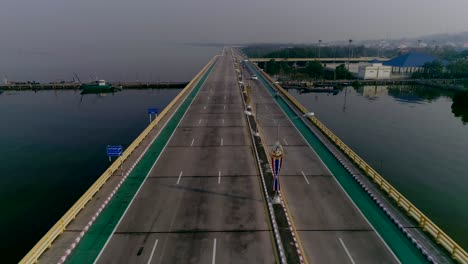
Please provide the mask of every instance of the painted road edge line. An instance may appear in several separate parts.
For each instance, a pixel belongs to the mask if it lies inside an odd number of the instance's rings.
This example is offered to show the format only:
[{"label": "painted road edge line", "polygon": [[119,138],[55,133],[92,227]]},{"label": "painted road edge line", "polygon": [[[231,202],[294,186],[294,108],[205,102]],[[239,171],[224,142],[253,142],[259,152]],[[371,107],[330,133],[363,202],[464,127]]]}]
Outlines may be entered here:
[{"label": "painted road edge line", "polygon": [[[365,216],[361,210],[356,204],[355,202],[337,179],[333,177],[336,182],[340,187],[346,195],[351,202],[366,221],[373,229],[377,235],[393,256],[400,264],[401,262],[394,252],[380,234]],[[292,120],[289,120],[301,136],[308,144],[315,154],[319,159],[323,165],[329,172],[332,176],[333,174],[325,163],[302,133],[301,133]],[[309,129],[320,142],[328,149],[327,145],[323,142],[321,138],[316,135],[314,130]],[[288,101],[282,97],[280,97],[294,113],[296,109],[288,103]],[[274,89],[271,84],[267,80],[263,80],[271,87],[274,91]],[[287,116],[283,108],[277,103],[282,112]],[[302,119],[298,119],[302,122],[305,123]],[[264,85],[265,89],[268,91],[267,87]]]},{"label": "painted road edge line", "polygon": [[355,264],[355,262],[347,247],[346,246],[341,237],[340,236],[339,240],[346,253],[352,264]]},{"label": "painted road edge line", "polygon": [[[185,98],[178,107],[174,111],[161,128],[156,135],[146,147],[140,155],[127,172],[125,176],[123,176],[121,180],[103,203],[87,224],[82,232],[80,232],[78,236],[71,244],[68,249],[65,250],[64,255],[60,258],[58,262],[59,264],[64,263],[81,240],[94,223],[99,216],[102,211],[103,211],[124,182],[147,151],[153,144],[163,130],[170,121],[174,115],[179,109],[180,107],[190,94],[188,93]],[[196,87],[201,79],[190,89],[192,90]],[[103,250],[109,241],[112,233],[109,238],[106,242],[103,248]],[[98,259],[102,251],[101,251],[95,261]],[[115,228],[116,228],[120,222],[121,218],[117,224]],[[209,72],[209,67],[205,70]],[[153,166],[148,173],[152,170]],[[146,176],[145,179],[142,184],[143,184],[146,179]],[[210,65],[211,62],[206,65]],[[202,76],[207,73],[205,72]],[[182,116],[181,120],[184,118]],[[140,190],[138,188],[137,192]],[[114,228],[113,232],[116,230]],[[126,209],[124,213],[125,215]]]},{"label": "painted road edge line", "polygon": [[[155,165],[161,156],[162,155],[159,155],[155,162],[154,162],[152,167],[150,169],[130,202],[124,212],[115,226],[114,229],[104,245],[96,258],[93,263],[96,263],[99,259],[100,258],[102,253],[106,247],[115,232],[115,231],[124,217],[126,213],[132,204],[135,198],[138,194],[141,188],[144,184],[149,174],[153,169]],[[190,104],[185,111],[184,115],[181,118],[177,124],[177,127],[183,119],[184,119],[185,115],[192,104],[198,92],[197,92],[195,96],[190,103]],[[207,68],[207,72],[208,74],[205,80],[208,79],[209,74],[216,61],[217,60],[214,60],[217,56],[214,57],[212,65]],[[174,130],[161,151],[161,154],[166,147],[169,142],[174,134],[175,130],[174,128]],[[173,114],[169,120],[168,119],[168,123],[169,121],[175,113],[176,111],[180,109],[178,108]],[[201,78],[194,87],[194,88],[199,84],[198,82],[204,77],[201,77]],[[199,90],[203,87],[204,81],[201,85]],[[185,99],[187,99],[190,95],[189,93]],[[183,101],[181,104],[182,105]]]},{"label": "painted road edge line", "polygon": [[[155,161],[145,177],[145,178],[134,195],[132,199],[116,225],[113,230],[111,234],[102,248],[100,252],[96,258],[93,263],[96,263],[100,257],[102,253],[106,247],[115,231],[124,217],[126,213],[131,206],[135,198],[138,194],[154,167],[161,156],[162,153],[172,138],[175,133],[175,128],[174,130],[161,151],[158,157]],[[200,88],[197,92],[187,108],[184,113],[184,114],[178,122],[176,127],[181,123],[192,104],[195,98],[203,86],[211,72],[214,67],[216,60],[217,56],[212,60],[212,65],[208,67],[205,73],[207,75],[204,81],[200,86]],[[193,88],[191,93],[199,83],[203,77],[201,77],[198,81]],[[180,109],[178,108],[173,114],[169,120],[172,119],[173,115]],[[188,94],[185,100],[191,95]],[[180,107],[183,102],[178,106]],[[149,145],[150,146],[153,144]]]}]

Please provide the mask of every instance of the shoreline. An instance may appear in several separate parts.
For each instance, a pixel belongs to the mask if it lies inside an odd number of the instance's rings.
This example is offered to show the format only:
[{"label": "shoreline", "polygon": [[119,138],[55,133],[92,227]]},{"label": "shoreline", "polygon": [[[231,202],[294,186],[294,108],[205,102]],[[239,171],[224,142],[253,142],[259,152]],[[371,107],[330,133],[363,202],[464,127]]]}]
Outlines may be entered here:
[{"label": "shoreline", "polygon": [[[13,91],[32,90],[36,91],[41,90],[79,90],[80,84],[40,84],[34,83],[26,84],[4,85],[0,85],[0,90],[7,91]],[[180,89],[185,87],[189,82],[149,82],[147,83],[113,83],[113,85],[121,87],[124,89]]]}]

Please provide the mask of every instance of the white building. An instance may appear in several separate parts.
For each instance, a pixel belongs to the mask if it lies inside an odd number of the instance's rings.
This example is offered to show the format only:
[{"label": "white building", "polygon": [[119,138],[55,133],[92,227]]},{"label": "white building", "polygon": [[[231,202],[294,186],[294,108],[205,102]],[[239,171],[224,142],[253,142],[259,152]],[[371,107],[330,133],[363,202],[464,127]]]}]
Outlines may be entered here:
[{"label": "white building", "polygon": [[381,63],[373,63],[369,65],[367,65],[359,66],[358,73],[358,77],[362,79],[390,79],[391,77],[392,66],[385,66]]}]

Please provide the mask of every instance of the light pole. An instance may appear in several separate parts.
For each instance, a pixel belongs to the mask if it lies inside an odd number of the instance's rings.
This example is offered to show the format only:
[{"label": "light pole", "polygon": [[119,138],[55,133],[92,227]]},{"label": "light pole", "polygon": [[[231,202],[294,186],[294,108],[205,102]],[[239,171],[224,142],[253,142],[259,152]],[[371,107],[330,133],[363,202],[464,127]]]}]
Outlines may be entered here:
[{"label": "light pole", "polygon": [[318,42],[318,52],[319,62],[321,58],[321,55],[320,50],[322,41],[321,38]]},{"label": "light pole", "polygon": [[[255,113],[255,119],[262,118],[273,121],[277,127],[277,138],[276,142],[271,151],[270,155],[271,161],[272,171],[274,178],[273,185],[274,195],[271,201],[274,204],[279,204],[280,200],[278,194],[280,188],[279,179],[279,172],[283,162],[283,154],[284,152],[279,140],[279,128],[280,122],[286,120],[290,120],[302,117],[311,117],[315,115],[313,112],[309,112],[299,116],[295,116],[290,118],[288,117],[277,119],[259,115]],[[254,114],[249,110],[245,110],[244,113],[248,116],[254,116]],[[258,128],[258,123],[256,125]]]},{"label": "light pole", "polygon": [[334,58],[333,59],[333,63],[335,68],[333,72],[334,74],[334,81],[336,81],[336,67],[337,69],[336,62],[336,46],[334,46],[333,50],[333,54]]},{"label": "light pole", "polygon": [[[277,133],[276,140],[278,144],[279,142],[279,131],[280,123],[283,121],[296,119],[302,117],[311,117],[315,115],[315,113],[313,112],[308,112],[298,116],[281,118],[277,119],[268,117],[269,116],[260,115],[259,116],[257,112],[255,114],[251,111],[249,110],[245,110],[244,113],[245,114],[249,116],[254,116],[255,120],[256,119],[260,118],[268,120],[273,121],[277,128]],[[257,106],[256,109],[257,110]]]},{"label": "light pole", "polygon": [[350,65],[351,53],[351,49],[352,39],[349,39],[349,52],[348,56],[349,54],[348,59],[348,72],[349,70],[349,65],[350,67],[349,63]]}]

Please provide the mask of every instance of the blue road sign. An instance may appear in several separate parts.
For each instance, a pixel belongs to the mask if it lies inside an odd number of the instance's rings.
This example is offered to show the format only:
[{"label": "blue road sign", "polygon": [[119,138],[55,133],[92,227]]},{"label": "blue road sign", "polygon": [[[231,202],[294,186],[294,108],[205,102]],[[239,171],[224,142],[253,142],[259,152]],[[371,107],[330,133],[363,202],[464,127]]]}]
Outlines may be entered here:
[{"label": "blue road sign", "polygon": [[116,157],[121,156],[123,151],[123,147],[121,146],[112,146],[108,145],[107,148],[107,154],[110,158],[112,156]]},{"label": "blue road sign", "polygon": [[156,108],[149,108],[148,110],[148,114],[158,114],[158,109]]}]

